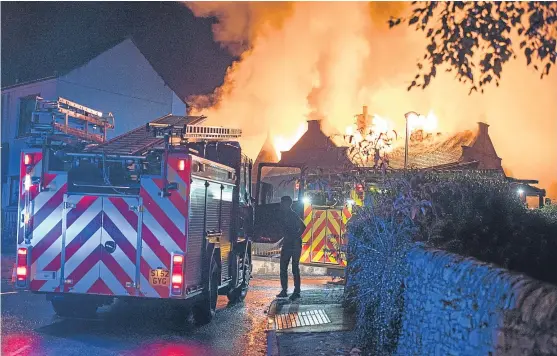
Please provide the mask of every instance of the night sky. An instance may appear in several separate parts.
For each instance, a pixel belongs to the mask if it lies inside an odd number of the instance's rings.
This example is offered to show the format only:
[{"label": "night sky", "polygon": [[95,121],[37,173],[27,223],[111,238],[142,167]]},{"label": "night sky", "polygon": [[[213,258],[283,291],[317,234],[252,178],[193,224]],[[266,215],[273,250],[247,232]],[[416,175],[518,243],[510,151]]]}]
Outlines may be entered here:
[{"label": "night sky", "polygon": [[131,37],[143,53],[168,84],[183,98],[193,94],[208,94],[223,82],[225,72],[233,58],[212,39],[211,25],[215,19],[196,18],[184,4],[172,2],[1,2],[2,30],[1,36],[2,48],[1,59],[2,87],[13,84],[18,80],[23,82],[53,75],[56,70],[63,71],[84,63],[95,53],[99,53],[127,37]]}]

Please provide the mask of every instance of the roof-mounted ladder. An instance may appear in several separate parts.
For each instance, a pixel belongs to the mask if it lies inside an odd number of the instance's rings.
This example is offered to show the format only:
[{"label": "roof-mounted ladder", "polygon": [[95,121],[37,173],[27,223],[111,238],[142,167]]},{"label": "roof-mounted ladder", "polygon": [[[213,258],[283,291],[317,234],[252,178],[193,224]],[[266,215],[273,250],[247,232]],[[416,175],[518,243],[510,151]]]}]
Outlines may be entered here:
[{"label": "roof-mounted ladder", "polygon": [[212,141],[236,139],[240,137],[242,132],[241,129],[228,128],[212,126],[188,125],[178,126],[180,125],[174,125],[154,123],[150,123],[146,125],[147,131],[152,131],[154,136],[158,138],[170,137],[171,142],[174,144],[184,141]]},{"label": "roof-mounted ladder", "polygon": [[106,115],[101,112],[76,103],[64,98],[60,97],[56,100],[46,100],[38,96],[36,99],[35,109],[32,114],[32,134],[50,134],[61,133],[66,135],[75,137],[81,140],[97,143],[102,143],[106,141],[107,129],[114,129],[114,118],[111,112]]}]

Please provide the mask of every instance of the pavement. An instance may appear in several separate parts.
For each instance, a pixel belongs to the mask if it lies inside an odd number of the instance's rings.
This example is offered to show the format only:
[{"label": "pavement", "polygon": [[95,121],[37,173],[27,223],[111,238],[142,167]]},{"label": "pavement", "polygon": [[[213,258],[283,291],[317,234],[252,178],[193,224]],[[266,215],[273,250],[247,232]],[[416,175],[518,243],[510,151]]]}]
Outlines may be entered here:
[{"label": "pavement", "polygon": [[[160,306],[139,307],[118,300],[112,306],[100,308],[97,317],[93,319],[63,319],[55,315],[50,304],[44,296],[25,291],[15,291],[9,283],[13,258],[8,255],[2,254],[2,281],[0,287],[1,307],[1,355],[12,356],[50,355],[79,356],[97,355],[140,356],[174,355],[225,356],[244,355],[248,356],[265,355],[267,351],[267,312],[275,296],[280,290],[280,283],[277,276],[253,276],[248,294],[244,302],[229,307],[226,296],[219,296],[216,315],[210,324],[202,326],[188,324],[181,330],[177,330],[168,319],[169,311]],[[302,294],[307,290],[321,288],[331,281],[331,277],[303,277]],[[3,268],[9,265],[8,272]]]},{"label": "pavement", "polygon": [[[286,299],[275,299],[270,305],[268,315],[268,341],[267,356],[312,355],[350,355],[356,347],[354,328],[355,319],[353,315],[343,309],[341,304],[344,287],[328,283],[315,289],[307,289],[302,291],[301,298],[293,302]],[[285,315],[290,316],[285,329],[284,324]],[[306,316],[315,314],[321,315],[316,318]],[[322,314],[326,315],[324,320]]]}]

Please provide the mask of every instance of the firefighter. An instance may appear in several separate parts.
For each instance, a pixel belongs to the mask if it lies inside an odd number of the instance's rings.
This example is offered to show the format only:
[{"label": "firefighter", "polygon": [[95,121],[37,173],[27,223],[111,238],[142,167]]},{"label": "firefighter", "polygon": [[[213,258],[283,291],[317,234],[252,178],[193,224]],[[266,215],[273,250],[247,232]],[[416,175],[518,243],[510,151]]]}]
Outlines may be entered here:
[{"label": "firefighter", "polygon": [[305,228],[303,221],[300,218],[292,209],[292,199],[288,196],[281,197],[279,220],[281,226],[282,238],[282,245],[280,259],[280,278],[282,290],[276,297],[283,298],[288,296],[287,292],[288,286],[288,266],[292,258],[292,271],[294,278],[294,292],[290,297],[291,301],[300,298],[300,284],[301,286],[299,263],[301,254],[302,244],[301,236]]}]

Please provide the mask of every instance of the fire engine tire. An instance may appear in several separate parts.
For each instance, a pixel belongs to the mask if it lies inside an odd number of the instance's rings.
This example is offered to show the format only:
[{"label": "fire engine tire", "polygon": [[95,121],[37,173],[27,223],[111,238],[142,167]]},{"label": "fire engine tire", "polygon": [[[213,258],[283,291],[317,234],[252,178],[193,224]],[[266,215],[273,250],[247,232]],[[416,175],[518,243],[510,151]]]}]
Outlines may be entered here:
[{"label": "fire engine tire", "polygon": [[98,306],[90,302],[84,302],[76,298],[53,299],[51,302],[54,310],[57,315],[63,317],[91,317],[95,316]]},{"label": "fire engine tire", "polygon": [[220,273],[218,265],[214,262],[211,267],[211,272],[209,282],[209,286],[208,290],[201,301],[193,308],[193,315],[195,322],[199,325],[203,325],[209,323],[215,315],[218,295],[219,277]]},{"label": "fire engine tire", "polygon": [[244,300],[248,292],[251,275],[252,264],[249,256],[247,256],[244,264],[243,265],[243,280],[241,285],[231,291],[227,295],[230,303],[235,303],[240,302]]}]

